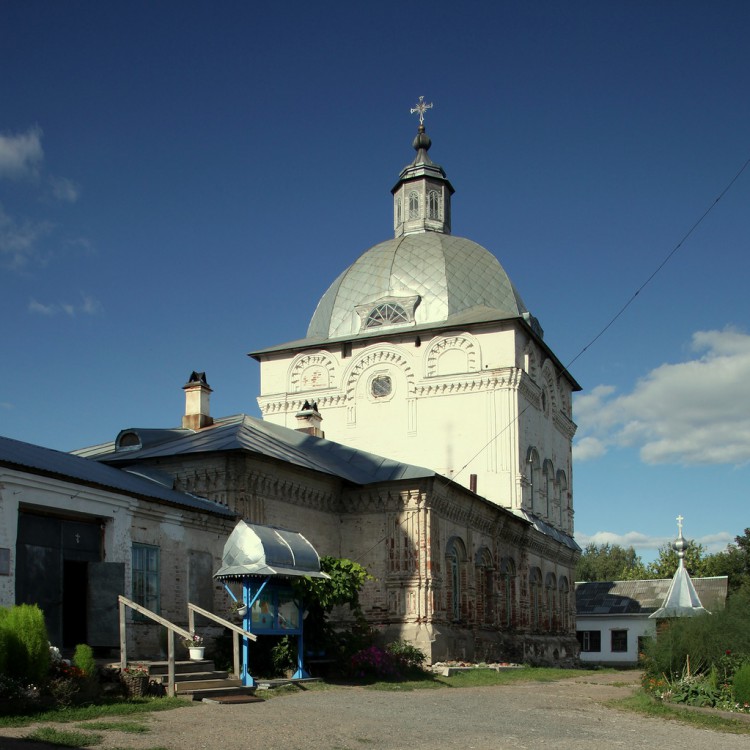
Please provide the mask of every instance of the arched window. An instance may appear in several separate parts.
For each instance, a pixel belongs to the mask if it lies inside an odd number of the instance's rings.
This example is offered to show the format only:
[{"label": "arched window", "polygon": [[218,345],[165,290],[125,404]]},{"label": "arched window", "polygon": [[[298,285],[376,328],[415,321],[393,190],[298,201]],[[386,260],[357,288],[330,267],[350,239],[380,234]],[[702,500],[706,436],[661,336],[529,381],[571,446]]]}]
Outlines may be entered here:
[{"label": "arched window", "polygon": [[569,619],[570,617],[570,590],[568,580],[564,575],[560,580],[558,585],[559,599],[560,623],[560,629],[566,633],[570,627]]},{"label": "arched window", "polygon": [[399,224],[402,222],[402,208],[401,199],[397,197],[396,202],[396,223]]},{"label": "arched window", "polygon": [[548,631],[555,631],[557,624],[556,600],[557,590],[557,582],[554,573],[548,573],[545,580],[545,604],[547,625]]},{"label": "arched window", "polygon": [[493,560],[489,549],[483,547],[476,553],[476,578],[478,613],[478,619],[485,624],[490,624],[494,622],[495,616],[495,573]]},{"label": "arched window", "polygon": [[565,472],[559,469],[556,476],[557,489],[559,500],[559,524],[561,529],[569,530],[571,522],[570,513],[570,502],[567,479]]},{"label": "arched window", "polygon": [[534,513],[539,502],[538,493],[539,495],[540,471],[540,463],[538,453],[534,447],[530,447],[527,452],[527,475],[530,489],[529,496],[529,510]]},{"label": "arched window", "polygon": [[399,304],[390,302],[378,305],[371,310],[365,321],[365,328],[372,328],[387,325],[392,325],[409,322],[409,316],[406,310]]},{"label": "arched window", "polygon": [[431,190],[428,194],[428,217],[431,219],[439,219],[439,193],[435,190]]},{"label": "arched window", "polygon": [[546,517],[550,522],[552,519],[552,509],[554,494],[554,468],[552,463],[548,458],[544,462],[543,473],[546,498]]},{"label": "arched window", "polygon": [[416,191],[412,191],[409,195],[409,219],[415,219],[419,218],[419,196]]},{"label": "arched window", "polygon": [[515,592],[515,580],[516,570],[514,561],[510,558],[505,558],[501,561],[500,572],[500,604],[501,608],[500,617],[500,621],[501,625],[507,628],[512,627],[513,623]]},{"label": "arched window", "polygon": [[465,548],[462,541],[458,538],[454,536],[449,542],[447,547],[446,556],[449,590],[448,589],[449,601],[449,613],[451,618],[455,621],[462,619],[463,574],[466,557]]},{"label": "arched window", "polygon": [[540,626],[540,622],[542,605],[541,601],[542,591],[542,578],[540,569],[535,567],[529,570],[529,595],[530,617],[530,625],[533,630],[538,630]]}]

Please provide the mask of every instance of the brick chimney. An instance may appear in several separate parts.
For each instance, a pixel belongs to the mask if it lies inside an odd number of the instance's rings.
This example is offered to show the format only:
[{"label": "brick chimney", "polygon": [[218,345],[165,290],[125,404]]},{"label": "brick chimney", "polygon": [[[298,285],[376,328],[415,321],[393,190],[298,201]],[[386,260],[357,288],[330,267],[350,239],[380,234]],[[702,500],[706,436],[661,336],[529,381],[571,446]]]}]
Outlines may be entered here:
[{"label": "brick chimney", "polygon": [[188,381],[183,387],[186,396],[185,413],[182,419],[182,428],[196,430],[213,424],[213,419],[210,415],[210,395],[212,391],[207,382],[205,372],[199,372],[193,371]]},{"label": "brick chimney", "polygon": [[310,403],[305,401],[300,411],[296,414],[297,424],[297,430],[314,436],[323,438],[325,436],[320,427],[323,418],[320,414],[316,402]]}]

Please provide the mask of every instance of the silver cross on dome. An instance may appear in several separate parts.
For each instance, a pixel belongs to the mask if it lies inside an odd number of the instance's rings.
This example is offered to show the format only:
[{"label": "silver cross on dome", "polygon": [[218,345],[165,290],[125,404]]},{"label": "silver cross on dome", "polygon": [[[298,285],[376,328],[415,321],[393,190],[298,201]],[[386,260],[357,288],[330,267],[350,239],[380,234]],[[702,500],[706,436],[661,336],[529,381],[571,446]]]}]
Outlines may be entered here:
[{"label": "silver cross on dome", "polygon": [[420,125],[423,125],[424,119],[425,110],[433,108],[433,103],[428,104],[424,102],[424,96],[419,96],[419,100],[418,104],[414,107],[410,109],[410,114],[419,113]]},{"label": "silver cross on dome", "polygon": [[679,535],[682,535],[682,530],[684,518],[680,515],[676,518],[678,525],[678,529]]}]

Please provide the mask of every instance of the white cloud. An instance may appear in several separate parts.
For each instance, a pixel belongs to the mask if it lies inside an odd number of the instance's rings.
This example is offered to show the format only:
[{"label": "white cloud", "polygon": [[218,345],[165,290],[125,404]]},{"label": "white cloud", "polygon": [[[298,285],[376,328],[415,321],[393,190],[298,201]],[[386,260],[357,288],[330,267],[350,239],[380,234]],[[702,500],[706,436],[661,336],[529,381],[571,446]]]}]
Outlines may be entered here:
[{"label": "white cloud", "polygon": [[[625,548],[633,547],[639,554],[645,551],[655,551],[666,544],[670,544],[676,539],[676,534],[672,536],[654,536],[636,531],[630,531],[623,534],[606,531],[598,531],[591,535],[576,533],[575,537],[578,544],[583,548],[592,543],[601,546],[605,544],[616,545]],[[698,537],[688,537],[702,545],[708,554],[724,551],[730,543],[734,543],[735,535],[723,531]]]},{"label": "white cloud", "polygon": [[80,303],[76,304],[68,302],[45,304],[39,302],[32,298],[29,302],[28,309],[29,313],[51,316],[62,314],[72,318],[78,315],[87,315],[92,316],[97,315],[102,312],[103,308],[100,302],[94,298],[88,295],[82,294]]},{"label": "white cloud", "polygon": [[576,456],[579,460],[592,459],[615,447],[634,446],[639,448],[641,459],[648,464],[670,463],[687,465],[708,464],[725,464],[742,465],[750,462],[750,408],[745,386],[750,380],[750,335],[733,329],[722,331],[703,331],[693,334],[692,350],[701,355],[689,361],[658,366],[637,383],[631,394],[617,395],[612,386],[599,386],[575,401],[575,416],[579,426]]},{"label": "white cloud", "polygon": [[0,178],[34,177],[38,174],[39,168],[44,157],[41,141],[42,131],[37,127],[32,127],[24,133],[16,135],[0,134]]},{"label": "white cloud", "polygon": [[33,313],[38,314],[51,316],[57,314],[58,311],[56,305],[44,305],[32,298],[29,302],[28,310]]},{"label": "white cloud", "polygon": [[44,221],[28,221],[18,222],[4,211],[3,206],[0,204],[0,265],[13,270],[18,270],[24,267],[30,260],[44,261],[38,251],[39,241],[50,233],[52,229],[52,223]]},{"label": "white cloud", "polygon": [[10,402],[0,402],[0,409],[9,410],[13,409],[14,405]]},{"label": "white cloud", "polygon": [[80,189],[78,185],[69,179],[61,177],[50,177],[49,182],[53,196],[57,199],[65,202],[74,203],[77,201],[80,194]]},{"label": "white cloud", "polygon": [[83,295],[83,300],[80,308],[82,313],[90,315],[94,315],[99,314],[102,310],[102,306],[99,301],[87,295]]},{"label": "white cloud", "polygon": [[573,455],[575,460],[583,461],[599,457],[607,452],[606,444],[598,438],[592,436],[588,436],[582,438],[576,442],[573,448]]},{"label": "white cloud", "polygon": [[613,545],[618,545],[625,548],[632,547],[637,551],[643,549],[656,549],[666,543],[671,543],[675,537],[657,537],[645,534],[641,532],[631,531],[622,534],[606,531],[598,531],[591,535],[576,533],[576,540],[581,547],[584,547],[591,543],[593,543],[599,546],[606,544]]}]

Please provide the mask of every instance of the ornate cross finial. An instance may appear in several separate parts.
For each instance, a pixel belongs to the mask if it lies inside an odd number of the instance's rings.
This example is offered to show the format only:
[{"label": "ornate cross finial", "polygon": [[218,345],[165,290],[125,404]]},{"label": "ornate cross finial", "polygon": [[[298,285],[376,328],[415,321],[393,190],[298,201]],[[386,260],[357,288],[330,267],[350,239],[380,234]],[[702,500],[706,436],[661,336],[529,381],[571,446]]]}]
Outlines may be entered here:
[{"label": "ornate cross finial", "polygon": [[676,518],[678,525],[678,530],[680,537],[682,534],[682,529],[684,518],[680,515]]},{"label": "ornate cross finial", "polygon": [[424,102],[424,96],[419,96],[419,100],[418,104],[414,107],[410,109],[410,114],[419,113],[420,125],[423,125],[424,119],[424,114],[427,109],[433,108],[433,103],[428,104]]}]

